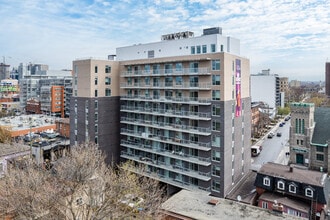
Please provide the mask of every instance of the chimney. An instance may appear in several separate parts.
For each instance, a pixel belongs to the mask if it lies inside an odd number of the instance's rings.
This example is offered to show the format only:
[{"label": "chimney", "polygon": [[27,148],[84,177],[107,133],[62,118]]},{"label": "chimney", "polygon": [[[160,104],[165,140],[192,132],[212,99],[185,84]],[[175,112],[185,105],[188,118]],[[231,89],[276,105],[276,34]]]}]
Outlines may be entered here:
[{"label": "chimney", "polygon": [[289,167],[289,171],[292,172],[293,172],[293,166],[291,164]]}]

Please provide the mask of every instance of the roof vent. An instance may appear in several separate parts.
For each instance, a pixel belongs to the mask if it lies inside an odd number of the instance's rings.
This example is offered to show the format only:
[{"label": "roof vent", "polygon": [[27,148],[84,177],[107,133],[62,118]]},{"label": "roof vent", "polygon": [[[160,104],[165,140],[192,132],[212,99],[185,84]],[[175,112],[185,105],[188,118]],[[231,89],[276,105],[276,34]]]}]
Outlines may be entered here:
[{"label": "roof vent", "polygon": [[209,200],[208,204],[210,204],[216,206],[219,202],[220,201],[216,199],[213,199]]}]

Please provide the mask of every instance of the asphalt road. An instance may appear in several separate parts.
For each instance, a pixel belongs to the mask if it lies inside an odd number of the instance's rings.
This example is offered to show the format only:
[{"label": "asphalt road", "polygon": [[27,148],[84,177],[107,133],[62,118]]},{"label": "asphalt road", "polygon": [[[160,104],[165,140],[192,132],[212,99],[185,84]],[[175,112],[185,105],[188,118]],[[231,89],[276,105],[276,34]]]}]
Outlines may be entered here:
[{"label": "asphalt road", "polygon": [[[283,127],[279,127],[279,124],[273,127],[271,131],[269,131],[274,133],[274,136],[271,138],[267,138],[267,135],[257,142],[257,145],[262,145],[262,150],[259,156],[253,157],[252,156],[252,161],[251,168],[254,170],[258,170],[264,163],[271,162],[286,164],[288,160],[288,155],[287,157],[285,153],[289,151],[289,134],[290,124],[291,120],[287,121]],[[281,132],[282,136],[281,137],[277,137],[277,132]]]}]

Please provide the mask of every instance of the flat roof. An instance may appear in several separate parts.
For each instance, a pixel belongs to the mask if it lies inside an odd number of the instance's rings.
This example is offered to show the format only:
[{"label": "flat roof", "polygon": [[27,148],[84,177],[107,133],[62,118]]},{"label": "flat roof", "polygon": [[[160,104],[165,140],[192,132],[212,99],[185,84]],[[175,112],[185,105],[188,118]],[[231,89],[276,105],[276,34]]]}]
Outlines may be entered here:
[{"label": "flat roof", "polygon": [[[215,197],[207,195],[206,193],[186,190],[182,190],[169,198],[164,204],[163,202],[162,208],[167,214],[171,215],[173,212],[173,216],[178,215],[186,217],[188,219],[210,220],[229,219],[243,219],[248,220],[263,219],[272,220],[283,219],[287,214],[279,215],[274,215],[271,211],[254,206],[241,203],[230,200]],[[293,216],[289,219],[300,219]]]}]

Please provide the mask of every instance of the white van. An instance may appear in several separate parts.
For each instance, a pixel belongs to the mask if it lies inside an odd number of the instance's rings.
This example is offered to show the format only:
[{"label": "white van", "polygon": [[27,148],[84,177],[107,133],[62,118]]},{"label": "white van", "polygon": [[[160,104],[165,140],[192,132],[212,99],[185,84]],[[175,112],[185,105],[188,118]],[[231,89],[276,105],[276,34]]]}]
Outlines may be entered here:
[{"label": "white van", "polygon": [[260,153],[262,149],[262,147],[258,145],[254,145],[252,146],[251,147],[251,156],[254,157],[258,156]]}]

